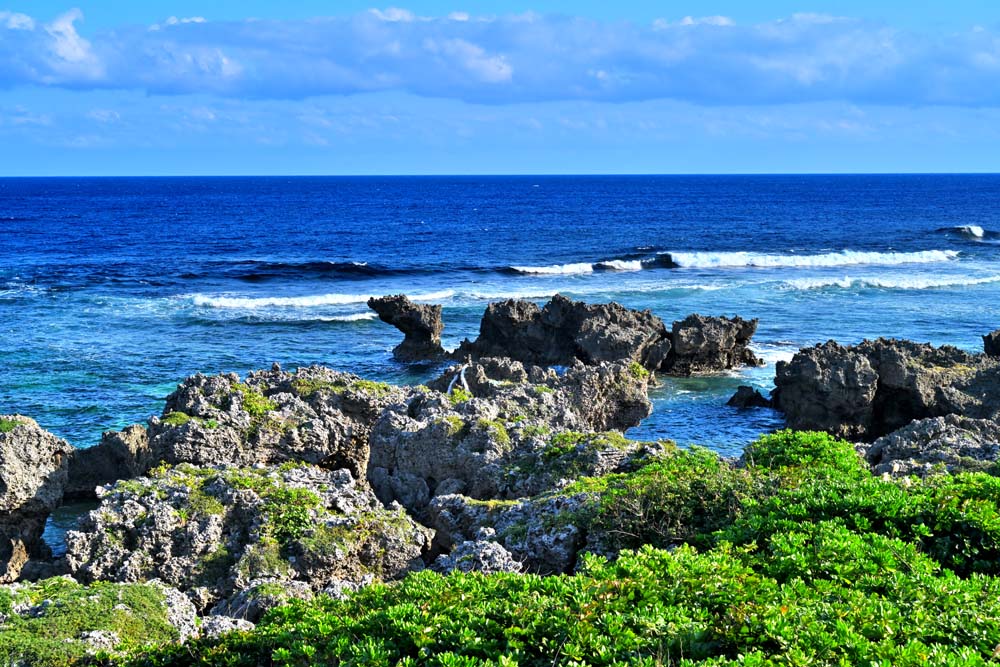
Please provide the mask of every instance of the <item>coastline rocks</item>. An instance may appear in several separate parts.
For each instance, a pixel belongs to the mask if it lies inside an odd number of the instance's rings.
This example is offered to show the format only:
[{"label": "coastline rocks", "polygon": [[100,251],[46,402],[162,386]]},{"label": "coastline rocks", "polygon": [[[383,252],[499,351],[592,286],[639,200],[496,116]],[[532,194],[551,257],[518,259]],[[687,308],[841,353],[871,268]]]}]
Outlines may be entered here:
[{"label": "coastline rocks", "polygon": [[0,583],[13,582],[29,559],[48,557],[48,549],[41,539],[47,517],[60,503],[66,483],[70,456],[73,450],[69,444],[44,430],[32,419],[17,415],[0,415]]},{"label": "coastline rocks", "polygon": [[1000,357],[1000,329],[999,329],[983,336],[984,344],[984,351],[987,356],[996,357]]},{"label": "coastline rocks", "polygon": [[[470,391],[448,395],[433,391],[416,394],[409,402],[387,408],[372,431],[368,478],[382,502],[397,501],[421,518],[432,497],[459,492],[480,499],[525,497],[546,491],[579,477],[617,470],[634,459],[648,455],[651,445],[627,440],[614,429],[633,425],[650,410],[645,391],[647,375],[635,375],[625,364],[573,368],[560,378],[549,370],[540,384],[491,379],[488,375],[499,370],[500,377],[519,377],[523,368],[516,362],[496,360],[466,368]],[[452,368],[444,378],[461,371]]]},{"label": "coastline rocks", "polygon": [[209,616],[202,619],[200,628],[202,637],[212,640],[217,639],[231,632],[248,632],[253,630],[257,625],[244,619],[221,616]]},{"label": "coastline rocks", "polygon": [[430,548],[431,532],[411,520],[401,508],[385,509],[365,485],[358,485],[347,470],[328,471],[311,465],[289,464],[279,467],[198,467],[187,465],[153,470],[151,476],[120,482],[103,494],[101,505],[81,519],[78,530],[68,532],[66,560],[74,577],[82,581],[134,582],[157,578],[187,593],[202,611],[219,601],[258,587],[262,581],[288,587],[299,581],[318,591],[335,580],[362,581],[370,574],[389,580],[423,567],[422,555]]},{"label": "coastline rocks", "polygon": [[441,345],[441,334],[443,330],[442,305],[424,305],[412,303],[405,295],[395,295],[369,299],[367,305],[376,312],[382,321],[395,327],[404,333],[404,341],[394,349],[394,356],[403,361],[413,361],[438,358],[444,355],[444,350]]},{"label": "coastline rocks", "polygon": [[888,435],[878,439],[867,448],[865,455],[875,474],[886,474],[898,477],[913,475],[923,477],[936,472],[949,472],[978,471],[990,468],[1000,459],[1000,424],[994,421],[968,418],[952,414],[945,416],[916,421]]},{"label": "coastline rocks", "polygon": [[729,369],[743,365],[759,365],[760,361],[747,348],[757,326],[757,320],[693,315],[674,323],[671,330],[667,330],[662,320],[648,311],[630,310],[616,303],[592,304],[574,301],[557,294],[542,308],[529,301],[510,300],[490,304],[482,319],[478,338],[474,341],[464,341],[453,356],[457,358],[509,357],[525,363],[543,366],[570,365],[578,361],[591,365],[607,362],[635,362],[647,370],[683,376]]},{"label": "coastline rocks", "polygon": [[[150,642],[157,643],[184,642],[199,635],[199,626],[194,606],[183,593],[156,580],[128,585],[105,583],[85,587],[66,575],[37,583],[18,583],[3,587],[0,593],[6,604],[0,616],[0,627],[7,623],[5,637],[17,636],[18,620],[29,621],[26,625],[40,625],[46,629],[45,634],[36,635],[56,650],[50,655],[62,658],[66,664],[93,663],[85,658],[99,651],[116,652],[120,647],[130,648]],[[9,652],[1,652],[9,665],[37,664],[38,654],[31,650],[33,645],[15,641]],[[43,659],[43,664],[51,664],[51,659]],[[24,638],[32,635],[29,629]]]},{"label": "coastline rocks", "polygon": [[758,390],[750,386],[742,385],[738,387],[736,393],[727,401],[726,405],[740,409],[745,409],[761,407],[770,408],[772,404],[771,400],[766,397]]},{"label": "coastline rocks", "polygon": [[779,361],[776,366],[775,389],[771,396],[775,407],[784,412],[789,427],[798,430],[824,430],[840,437],[851,438],[864,437],[871,426],[874,400],[877,387],[878,375],[865,355],[832,341],[800,350],[789,362]]},{"label": "coastline rocks", "polygon": [[825,430],[839,436],[870,441],[904,426],[914,420],[954,413],[977,418],[993,418],[1000,410],[1000,361],[983,355],[972,355],[949,346],[937,347],[903,340],[878,339],[847,348],[832,342],[801,350],[790,362],[778,362],[773,397],[774,405],[785,413],[790,428]]},{"label": "coastline rocks", "polygon": [[748,345],[757,328],[758,319],[746,320],[739,317],[709,317],[693,314],[678,322],[674,322],[672,328],[673,351],[664,370],[673,375],[688,375],[730,369],[742,366],[759,366],[762,362],[749,350]]},{"label": "coastline rocks", "polygon": [[542,308],[529,301],[510,300],[489,304],[481,321],[479,337],[474,341],[464,341],[454,355],[458,358],[473,357],[508,357],[527,363],[539,365],[571,365],[576,359],[591,365],[606,361],[636,361],[649,370],[658,370],[667,359],[671,349],[670,336],[661,320],[647,311],[634,311],[615,303],[590,305],[583,302],[575,302],[561,295],[556,295]]},{"label": "coastline rocks", "polygon": [[150,446],[147,429],[139,425],[132,425],[120,432],[110,431],[103,434],[99,445],[85,449],[75,449],[69,461],[68,480],[64,494],[64,500],[76,500],[96,498],[96,487],[108,485],[120,479],[128,479],[144,474],[157,462]]},{"label": "coastline rocks", "polygon": [[522,569],[522,564],[515,560],[511,553],[498,543],[485,540],[461,542],[449,554],[439,556],[433,566],[434,570],[442,573],[459,572],[480,572],[484,574],[507,573],[519,573]]},{"label": "coastline rocks", "polygon": [[446,394],[452,385],[468,392],[469,397],[497,403],[498,409],[510,418],[532,419],[549,427],[598,431],[614,430],[623,431],[637,425],[653,411],[648,395],[650,374],[636,365],[623,363],[586,366],[578,361],[560,376],[552,369],[546,369],[503,358],[484,358],[470,364],[450,367],[436,380],[430,382],[429,387]]},{"label": "coastline rocks", "polygon": [[297,369],[293,374],[276,368],[250,373],[244,382],[235,374],[190,376],[168,397],[163,416],[150,422],[151,448],[155,458],[170,464],[187,463],[198,465],[231,464],[235,465],[274,464],[290,461],[307,461],[330,469],[347,468],[357,478],[363,477],[367,467],[369,432],[376,419],[387,406],[404,400],[413,390],[361,379],[354,375],[316,366]]},{"label": "coastline rocks", "polygon": [[439,543],[446,548],[455,548],[462,543],[480,541],[486,532],[510,554],[515,561],[522,563],[522,570],[542,574],[557,574],[570,573],[575,569],[578,555],[587,543],[586,530],[574,519],[587,505],[588,499],[586,493],[568,496],[555,495],[537,499],[500,502],[481,501],[460,495],[446,495],[435,498],[430,507],[431,521],[436,530]]}]

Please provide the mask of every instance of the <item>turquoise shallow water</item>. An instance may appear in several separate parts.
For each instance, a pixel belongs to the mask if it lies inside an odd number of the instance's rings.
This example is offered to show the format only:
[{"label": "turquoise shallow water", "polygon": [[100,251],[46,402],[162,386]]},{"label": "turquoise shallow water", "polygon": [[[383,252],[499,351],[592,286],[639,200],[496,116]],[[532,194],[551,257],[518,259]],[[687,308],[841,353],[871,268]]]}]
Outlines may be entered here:
[{"label": "turquoise shallow water", "polygon": [[759,433],[781,426],[781,418],[768,410],[737,411],[723,405],[739,383],[769,388],[775,363],[800,347],[833,338],[849,343],[884,334],[979,350],[982,334],[1000,326],[1000,176],[773,176],[765,177],[577,177],[118,179],[3,179],[0,188],[0,412],[24,412],[80,448],[96,444],[102,431],[149,418],[180,379],[193,372],[246,371],[279,362],[288,367],[318,362],[378,379],[400,382],[424,381],[436,368],[399,365],[390,355],[400,335],[366,310],[367,296],[402,292],[444,305],[446,346],[474,336],[487,302],[512,296],[542,301],[557,291],[589,301],[616,300],[630,307],[651,309],[669,322],[693,312],[761,318],[755,346],[769,366],[710,378],[666,379],[654,393],[656,413],[631,434],[645,438],[666,437],[735,454]]}]

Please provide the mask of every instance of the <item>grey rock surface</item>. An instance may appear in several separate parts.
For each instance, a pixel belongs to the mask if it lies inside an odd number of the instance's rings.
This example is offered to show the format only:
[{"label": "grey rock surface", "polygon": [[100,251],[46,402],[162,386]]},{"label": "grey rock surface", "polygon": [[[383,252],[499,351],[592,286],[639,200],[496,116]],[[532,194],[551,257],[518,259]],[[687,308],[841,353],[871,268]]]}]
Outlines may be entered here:
[{"label": "grey rock surface", "polygon": [[422,555],[429,549],[433,533],[412,521],[400,508],[385,509],[364,483],[358,485],[347,470],[329,471],[303,463],[276,467],[198,467],[186,465],[156,470],[154,476],[119,482],[104,494],[101,505],[81,520],[78,530],[68,532],[66,559],[73,575],[84,582],[98,581],[134,582],[157,578],[189,594],[202,610],[266,579],[290,587],[299,581],[319,591],[333,580],[361,580],[370,573],[387,580],[423,567]]},{"label": "grey rock surface", "polygon": [[918,420],[873,442],[865,451],[866,458],[876,474],[887,474],[893,476],[926,476],[933,473],[975,471],[985,470],[995,465],[1000,457],[1000,424],[994,421],[968,418],[952,414],[947,416]]},{"label": "grey rock surface", "polygon": [[[649,456],[657,445],[626,440],[618,430],[635,424],[650,411],[646,391],[647,374],[635,374],[628,364],[607,364],[597,367],[576,366],[560,377],[553,372],[525,371],[519,363],[506,360],[484,360],[465,369],[469,393],[449,396],[432,390],[415,395],[409,402],[385,410],[372,432],[368,478],[382,502],[397,501],[420,518],[433,496],[459,492],[478,499],[508,499],[526,497],[562,486],[581,476],[602,474],[627,467],[636,460]],[[461,370],[450,369],[440,382],[449,382]],[[543,382],[536,384],[524,378],[530,375]]]},{"label": "grey rock surface", "polygon": [[714,372],[746,366],[759,366],[761,362],[748,347],[758,325],[758,319],[746,320],[739,317],[709,317],[693,314],[680,321],[674,322],[672,326],[672,336],[673,350],[665,368],[668,373],[683,376],[701,373]]},{"label": "grey rock surface", "polygon": [[63,440],[44,430],[32,419],[18,415],[0,415],[0,584],[14,581],[30,558],[46,558],[48,551],[41,538],[48,515],[60,504],[67,481],[67,474],[72,447]]},{"label": "grey rock surface", "polygon": [[984,355],[973,355],[949,346],[937,347],[903,340],[879,339],[848,347],[831,342],[801,350],[791,361],[777,363],[773,400],[776,407],[783,411],[791,428],[824,430],[839,436],[870,441],[904,426],[914,420],[951,414],[994,419],[1000,412],[1000,360]]},{"label": "grey rock surface", "polygon": [[403,361],[411,361],[440,358],[445,354],[441,344],[441,334],[443,330],[442,305],[428,305],[412,303],[406,295],[394,295],[368,299],[368,306],[377,313],[381,320],[395,327],[404,333],[404,340],[394,350],[395,357]]},{"label": "grey rock surface", "polygon": [[108,485],[120,479],[128,479],[145,474],[157,461],[149,443],[148,433],[145,427],[138,425],[132,425],[120,432],[110,431],[103,434],[100,444],[90,448],[74,450],[69,462],[68,479],[64,495],[64,500],[96,499],[96,487]]},{"label": "grey rock surface", "polygon": [[234,618],[223,616],[209,616],[202,619],[200,630],[200,635],[205,638],[210,639],[217,639],[232,632],[248,632],[253,630],[257,626],[253,623],[241,618]]},{"label": "grey rock surface", "polygon": [[404,401],[413,389],[364,380],[354,375],[316,366],[297,369],[293,374],[277,368],[250,373],[244,382],[235,374],[188,377],[168,399],[162,417],[150,421],[151,448],[155,457],[171,464],[190,463],[197,465],[232,464],[236,465],[277,464],[288,461],[305,461],[331,469],[346,468],[356,476],[363,476],[367,466],[369,432],[382,411],[389,405]]},{"label": "grey rock surface", "polygon": [[506,572],[511,573],[519,573],[522,569],[522,564],[515,559],[511,553],[497,542],[485,540],[461,542],[449,554],[438,556],[432,568],[443,573],[458,572],[470,572],[474,571],[489,574]]}]

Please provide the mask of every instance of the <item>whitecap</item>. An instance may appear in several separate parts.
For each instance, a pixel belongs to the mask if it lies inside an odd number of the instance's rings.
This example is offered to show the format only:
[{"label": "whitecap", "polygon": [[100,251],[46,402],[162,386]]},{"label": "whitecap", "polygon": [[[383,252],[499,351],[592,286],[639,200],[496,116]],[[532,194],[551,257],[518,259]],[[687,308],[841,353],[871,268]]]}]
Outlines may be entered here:
[{"label": "whitecap", "polygon": [[569,263],[569,264],[542,266],[514,266],[510,267],[513,271],[524,274],[555,275],[580,274],[591,273],[594,271],[594,266],[590,263]]},{"label": "whitecap", "polygon": [[1000,275],[976,277],[972,276],[903,276],[873,276],[854,278],[817,278],[791,279],[784,282],[785,287],[798,290],[806,290],[830,288],[863,288],[909,290],[939,289],[944,288],[974,286],[1000,282]]},{"label": "whitecap", "polygon": [[597,267],[605,270],[622,271],[638,271],[644,268],[641,260],[608,260],[597,263]]},{"label": "whitecap", "polygon": [[360,313],[354,313],[346,315],[341,315],[325,317],[317,317],[315,320],[327,322],[353,322],[374,320],[377,316],[377,314],[373,312],[362,312]]},{"label": "whitecap", "polygon": [[891,265],[913,263],[930,263],[951,261],[959,257],[959,252],[952,250],[931,250],[912,252],[875,252],[844,250],[844,251],[810,255],[793,255],[763,254],[747,252],[673,252],[665,253],[681,268],[807,268],[873,264]]},{"label": "whitecap", "polygon": [[[228,309],[254,309],[266,307],[301,308],[308,308],[359,303],[365,303],[374,295],[333,293],[329,294],[288,297],[273,296],[263,297],[253,297],[193,294],[190,298],[195,306]],[[454,295],[453,289],[433,292],[408,295],[412,301],[435,301],[447,299]]]}]

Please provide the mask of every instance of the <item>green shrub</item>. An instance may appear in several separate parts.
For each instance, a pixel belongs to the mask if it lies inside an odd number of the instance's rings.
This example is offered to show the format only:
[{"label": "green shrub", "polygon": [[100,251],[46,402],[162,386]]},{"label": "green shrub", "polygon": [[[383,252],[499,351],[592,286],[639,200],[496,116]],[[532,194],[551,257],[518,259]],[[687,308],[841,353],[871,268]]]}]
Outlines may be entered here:
[{"label": "green shrub", "polygon": [[864,477],[870,474],[861,458],[850,443],[836,439],[824,432],[811,432],[784,430],[760,438],[748,447],[743,455],[749,465],[776,470],[788,467],[810,468],[812,473],[818,468],[828,468],[843,474]]},{"label": "green shrub", "polygon": [[617,548],[633,548],[648,544],[663,547],[685,542],[704,544],[711,543],[713,532],[729,526],[742,511],[747,500],[764,494],[766,486],[764,478],[753,471],[737,469],[723,461],[713,452],[698,447],[685,450],[678,450],[632,473],[607,476],[598,492],[590,527],[608,535]]},{"label": "green shrub", "polygon": [[637,379],[645,379],[649,377],[650,373],[643,365],[636,361],[631,361],[628,366],[630,374]]},{"label": "green shrub", "polygon": [[[134,649],[147,644],[165,644],[178,638],[176,630],[168,623],[163,594],[156,588],[148,585],[99,583],[83,586],[67,578],[55,578],[28,585],[19,595],[20,602],[38,606],[33,613],[8,616],[0,625],[0,664],[36,667],[61,667],[86,662],[88,646],[78,639],[82,633],[90,631],[109,631],[118,635],[121,649]],[[0,613],[4,613],[4,599],[14,597],[0,592]]]},{"label": "green shrub", "polygon": [[169,413],[162,419],[162,423],[171,426],[178,427],[188,423],[193,418],[189,415],[182,412],[175,411]]},{"label": "green shrub", "polygon": [[276,409],[277,405],[272,401],[263,395],[259,390],[255,389],[244,383],[237,383],[233,388],[242,395],[242,406],[253,418],[258,419],[264,417],[267,413]]},{"label": "green shrub", "polygon": [[450,403],[455,406],[473,399],[473,395],[468,391],[458,386],[452,388],[452,389],[448,396]]}]

